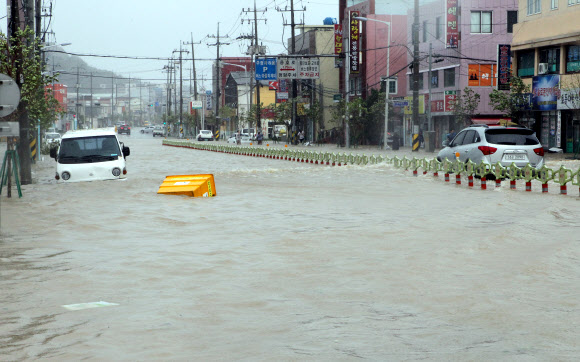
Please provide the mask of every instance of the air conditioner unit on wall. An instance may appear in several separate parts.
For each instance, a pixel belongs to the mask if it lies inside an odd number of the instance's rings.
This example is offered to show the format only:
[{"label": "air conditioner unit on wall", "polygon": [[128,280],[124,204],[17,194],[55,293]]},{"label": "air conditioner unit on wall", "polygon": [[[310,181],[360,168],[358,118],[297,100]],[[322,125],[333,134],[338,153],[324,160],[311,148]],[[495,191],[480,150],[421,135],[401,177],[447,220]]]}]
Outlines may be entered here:
[{"label": "air conditioner unit on wall", "polygon": [[539,63],[538,66],[538,74],[547,74],[548,72],[548,63]]}]

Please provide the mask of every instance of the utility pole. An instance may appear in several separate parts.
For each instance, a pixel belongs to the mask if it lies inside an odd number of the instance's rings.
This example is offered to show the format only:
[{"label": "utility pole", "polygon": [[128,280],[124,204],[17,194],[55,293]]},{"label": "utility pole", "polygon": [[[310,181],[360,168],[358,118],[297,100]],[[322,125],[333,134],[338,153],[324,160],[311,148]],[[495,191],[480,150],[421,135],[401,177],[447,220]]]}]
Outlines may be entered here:
[{"label": "utility pole", "polygon": [[182,49],[182,46],[180,42],[180,51],[175,50],[174,53],[179,52],[179,59],[180,81],[180,90],[179,111],[179,131],[181,134],[182,127],[183,105],[183,59],[182,54],[183,52],[188,53],[190,52]]},{"label": "utility pole", "polygon": [[412,107],[412,122],[413,126],[412,135],[413,142],[412,143],[412,151],[415,152],[419,150],[418,144],[419,144],[417,127],[419,127],[419,98],[418,100],[419,92],[419,0],[414,0],[414,20],[412,32],[413,40],[413,81],[412,88],[413,92]]},{"label": "utility pole", "polygon": [[[429,62],[428,81],[428,85],[429,103],[431,102],[432,82],[432,43],[430,43],[429,46]],[[428,129],[429,131],[433,131],[432,117],[431,112],[431,107],[426,104],[425,107],[427,107],[426,112],[427,112],[428,124]]]},{"label": "utility pole", "polygon": [[[296,102],[297,90],[297,84],[296,79],[292,79],[292,88],[291,97],[292,105],[291,109],[292,121],[292,126],[293,138],[297,128],[296,124],[297,106]],[[291,5],[290,9],[291,15],[291,48],[290,50],[291,54],[295,54],[296,50],[295,33],[295,29],[296,23],[295,25],[294,11],[295,13],[294,6],[294,0],[290,1]],[[278,11],[282,12],[283,11],[285,12],[288,11],[286,7],[284,11],[278,8]],[[304,7],[303,9],[298,11],[305,11]],[[287,23],[283,25],[288,25]]]},{"label": "utility pole", "polygon": [[90,76],[90,89],[91,93],[90,98],[90,106],[89,108],[90,112],[91,128],[94,128],[93,119],[93,104],[94,106],[93,99],[93,74],[91,71]]},{"label": "utility pole", "polygon": [[114,125],[114,90],[115,88],[114,83],[115,75],[114,77],[114,72],[112,72],[112,78],[111,76],[112,81],[111,94],[111,126]]},{"label": "utility pole", "polygon": [[217,36],[212,36],[208,35],[208,38],[216,38],[216,44],[208,44],[208,46],[217,46],[216,55],[216,76],[217,88],[215,96],[216,103],[215,101],[216,113],[215,111],[216,121],[219,117],[219,111],[221,91],[221,77],[220,72],[221,68],[220,61],[220,52],[219,54],[220,45],[229,45],[229,43],[222,43],[220,38],[229,38],[229,36],[220,37],[219,26],[220,23],[218,21],[217,32]]},{"label": "utility pole", "polygon": [[[251,57],[250,74],[252,74],[252,68],[254,64],[254,55],[264,55],[259,44],[258,37],[258,21],[262,21],[267,22],[267,19],[258,19],[257,14],[256,1],[254,0],[254,10],[249,9],[247,10],[241,10],[246,13],[253,12],[254,16],[253,23],[254,21],[254,36],[252,42],[253,44],[250,51]],[[260,82],[256,79],[256,107],[257,105],[256,118],[257,122],[256,124],[258,132],[261,132],[261,111],[260,88]],[[255,77],[255,75],[251,75],[250,92],[251,92],[253,80]],[[267,11],[267,8],[262,11]],[[251,20],[248,19],[249,24]]]},{"label": "utility pole", "polygon": [[81,67],[77,67],[77,78],[75,86],[76,90],[76,94],[75,113],[74,124],[73,128],[74,130],[78,129],[79,109],[79,95],[80,91],[79,74],[79,68]]},{"label": "utility pole", "polygon": [[194,45],[197,44],[201,44],[201,40],[200,42],[194,42],[192,32],[191,35],[191,42],[187,43],[188,42],[184,42],[184,45],[191,45],[192,62],[193,68],[193,78],[194,90],[193,88],[194,95],[194,99],[197,100],[197,79],[195,63],[195,58]]},{"label": "utility pole", "polygon": [[132,119],[131,108],[131,77],[129,77],[128,94],[128,114],[129,122],[126,123],[132,125],[133,125]]}]

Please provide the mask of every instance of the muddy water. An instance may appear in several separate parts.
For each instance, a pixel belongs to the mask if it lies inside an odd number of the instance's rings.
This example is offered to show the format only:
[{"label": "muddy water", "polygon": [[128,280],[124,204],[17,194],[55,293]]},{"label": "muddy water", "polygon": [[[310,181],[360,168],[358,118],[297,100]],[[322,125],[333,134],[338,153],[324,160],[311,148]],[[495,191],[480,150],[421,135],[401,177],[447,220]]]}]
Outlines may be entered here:
[{"label": "muddy water", "polygon": [[[578,302],[580,291],[580,210],[577,197],[518,192],[503,188],[491,191],[471,190],[427,177],[415,178],[388,165],[331,167],[164,147],[160,140],[138,135],[124,137],[133,154],[128,158],[129,178],[125,181],[57,184],[52,180],[54,163],[47,159],[35,167],[36,184],[24,187],[24,199],[1,197],[0,284],[0,360],[227,360],[577,360],[580,355],[580,312]],[[209,200],[155,194],[167,174],[214,173],[218,196]],[[72,311],[62,305],[100,301],[119,305]]]}]

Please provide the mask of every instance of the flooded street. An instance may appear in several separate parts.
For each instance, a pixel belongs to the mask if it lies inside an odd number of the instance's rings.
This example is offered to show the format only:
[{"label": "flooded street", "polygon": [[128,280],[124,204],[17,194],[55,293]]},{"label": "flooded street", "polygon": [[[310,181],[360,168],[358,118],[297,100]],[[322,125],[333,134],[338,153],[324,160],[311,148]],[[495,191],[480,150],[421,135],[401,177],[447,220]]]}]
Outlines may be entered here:
[{"label": "flooded street", "polygon": [[[23,199],[0,197],[1,220],[0,259],[0,361],[47,359],[56,361],[153,360],[485,360],[518,361],[545,360],[574,361],[580,357],[580,236],[580,212],[577,186],[566,196],[510,191],[508,185],[497,190],[473,190],[424,176],[416,178],[390,165],[331,167],[162,146],[162,140],[146,135],[120,136],[130,149],[127,180],[62,184],[54,182],[55,161],[47,157],[33,169],[38,183],[23,187]],[[217,198],[195,198],[155,194],[166,175],[214,173]],[[103,301],[118,304],[72,311],[62,306]]]}]

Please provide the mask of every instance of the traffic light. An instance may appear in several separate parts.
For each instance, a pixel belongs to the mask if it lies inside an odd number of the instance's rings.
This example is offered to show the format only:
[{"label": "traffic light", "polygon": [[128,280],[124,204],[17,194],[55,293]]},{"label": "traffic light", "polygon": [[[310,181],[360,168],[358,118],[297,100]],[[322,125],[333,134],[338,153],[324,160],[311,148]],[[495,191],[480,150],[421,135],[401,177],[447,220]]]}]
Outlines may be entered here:
[{"label": "traffic light", "polygon": [[164,121],[163,123],[165,126],[166,122],[166,121]]}]

